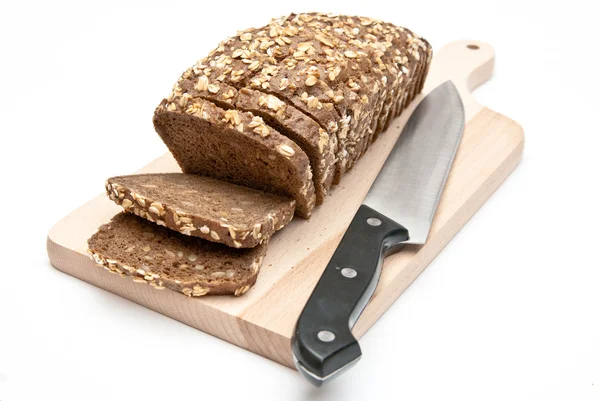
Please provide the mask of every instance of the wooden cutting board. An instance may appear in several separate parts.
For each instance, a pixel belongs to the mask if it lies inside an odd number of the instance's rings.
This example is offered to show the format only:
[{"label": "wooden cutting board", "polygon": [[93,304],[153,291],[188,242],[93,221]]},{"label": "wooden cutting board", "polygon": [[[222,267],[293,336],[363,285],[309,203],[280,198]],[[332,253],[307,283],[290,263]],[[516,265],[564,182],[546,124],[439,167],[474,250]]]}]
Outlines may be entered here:
[{"label": "wooden cutting board", "polygon": [[[379,171],[408,117],[422,96],[422,94],[379,138],[357,164],[332,191],[326,202],[315,210],[310,220],[295,219],[283,230],[273,237],[256,285],[242,297],[218,296],[191,298],[172,291],[160,291],[107,272],[86,256],[86,241],[98,227],[122,210],[102,194],[82,206],[57,223],[51,230],[47,239],[49,257],[53,266],[68,274],[287,366],[293,367],[290,340],[297,317],[361,202]],[[466,128],[426,245],[409,247],[385,260],[382,276],[374,296],[352,331],[359,337],[365,333],[464,225],[520,162],[524,141],[522,128],[512,120],[478,104],[469,93],[491,77],[494,61],[494,50],[487,44],[476,41],[457,41],[446,46],[435,54],[424,94],[429,92],[442,82],[451,79],[459,89],[466,109]],[[143,173],[180,171],[169,153],[138,171]]]}]

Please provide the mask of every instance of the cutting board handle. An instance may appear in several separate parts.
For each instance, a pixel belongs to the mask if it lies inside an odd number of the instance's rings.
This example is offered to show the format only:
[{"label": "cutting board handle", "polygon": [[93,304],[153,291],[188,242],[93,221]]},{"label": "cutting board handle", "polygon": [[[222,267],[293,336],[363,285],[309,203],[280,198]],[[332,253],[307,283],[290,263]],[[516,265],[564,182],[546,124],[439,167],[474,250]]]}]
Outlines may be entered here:
[{"label": "cutting board handle", "polygon": [[493,47],[487,43],[475,40],[462,40],[449,43],[434,53],[434,60],[426,84],[425,93],[429,92],[440,84],[449,79],[453,81],[462,97],[468,119],[482,108],[471,95],[471,92],[480,85],[490,79],[493,73],[495,56]]}]

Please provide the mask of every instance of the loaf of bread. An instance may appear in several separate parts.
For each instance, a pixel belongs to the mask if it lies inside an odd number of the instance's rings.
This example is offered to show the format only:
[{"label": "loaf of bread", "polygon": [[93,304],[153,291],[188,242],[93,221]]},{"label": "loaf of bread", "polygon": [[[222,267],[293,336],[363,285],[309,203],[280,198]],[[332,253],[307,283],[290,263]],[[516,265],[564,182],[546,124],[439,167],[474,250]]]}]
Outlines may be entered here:
[{"label": "loaf of bread", "polygon": [[[422,89],[432,54],[430,45],[410,30],[372,19],[315,13],[294,14],[274,20],[266,26],[244,30],[224,41],[206,57],[184,72],[175,85],[172,92],[156,109],[154,119],[156,129],[174,155],[184,172],[197,173],[275,193],[288,195],[296,199],[296,214],[307,218],[313,205],[322,203],[332,184],[338,183],[345,172],[353,166],[373,141]],[[251,158],[262,162],[252,164],[249,172],[240,172],[238,168],[225,168],[214,160],[223,160],[225,154],[234,155],[229,163],[238,166],[239,146],[217,129],[207,130],[206,126],[228,126],[230,130],[241,129],[238,121],[211,115],[198,115],[199,107],[208,103],[222,110],[247,115],[249,121],[261,121],[268,131],[288,138],[296,144],[295,154],[301,153],[310,163],[316,203],[302,201],[297,195],[307,190],[304,182],[285,179],[287,188],[273,181],[272,169],[279,163],[263,164],[264,157],[278,159],[277,149],[272,147],[267,153],[256,152],[253,147],[245,147],[246,164]],[[248,130],[258,137],[263,130],[262,125]],[[253,174],[262,170],[265,174]]]},{"label": "loaf of bread", "polygon": [[246,292],[255,282],[266,251],[266,242],[253,248],[236,249],[204,240],[196,237],[184,235],[128,213],[119,213],[107,224],[103,225],[88,241],[89,253],[96,262],[108,271],[119,275],[124,278],[130,277],[136,283],[149,285],[158,290],[168,288],[191,297],[202,296],[208,294],[233,294],[238,296]]},{"label": "loaf of bread", "polygon": [[234,248],[251,248],[263,243],[292,219],[294,212],[295,200],[193,174],[165,173],[163,174],[145,174],[122,176],[109,178],[106,183],[106,191],[109,198],[131,213],[186,235],[196,236],[212,242],[218,242]]}]

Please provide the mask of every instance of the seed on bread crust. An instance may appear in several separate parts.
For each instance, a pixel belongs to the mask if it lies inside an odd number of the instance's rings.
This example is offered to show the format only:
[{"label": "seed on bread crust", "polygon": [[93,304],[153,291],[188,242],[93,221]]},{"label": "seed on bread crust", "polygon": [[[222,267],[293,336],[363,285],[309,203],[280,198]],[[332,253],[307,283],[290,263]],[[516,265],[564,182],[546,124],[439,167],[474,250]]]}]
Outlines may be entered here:
[{"label": "seed on bread crust", "polygon": [[260,223],[256,223],[253,228],[252,234],[254,238],[258,239],[260,234],[261,234],[261,230],[262,226]]},{"label": "seed on bread crust", "polygon": [[201,75],[203,76],[200,76],[197,83],[196,88],[199,91],[204,91],[208,90],[209,80],[207,76]]},{"label": "seed on bread crust", "polygon": [[280,144],[277,148],[277,151],[284,156],[289,158],[290,157],[294,156],[295,152],[293,148],[288,145],[284,144]]},{"label": "seed on bread crust", "polygon": [[250,286],[248,285],[246,285],[241,287],[237,289],[236,288],[234,295],[236,296],[240,296],[249,290]]},{"label": "seed on bread crust", "polygon": [[209,289],[207,288],[202,287],[198,285],[195,285],[192,290],[192,296],[197,297],[205,295],[208,293],[209,293]]},{"label": "seed on bread crust", "polygon": [[165,210],[162,204],[157,202],[155,202],[151,204],[148,210],[153,213],[159,216],[161,216],[165,214]]},{"label": "seed on bread crust", "polygon": [[305,84],[308,86],[313,86],[317,83],[318,79],[315,76],[311,75],[305,80]]}]

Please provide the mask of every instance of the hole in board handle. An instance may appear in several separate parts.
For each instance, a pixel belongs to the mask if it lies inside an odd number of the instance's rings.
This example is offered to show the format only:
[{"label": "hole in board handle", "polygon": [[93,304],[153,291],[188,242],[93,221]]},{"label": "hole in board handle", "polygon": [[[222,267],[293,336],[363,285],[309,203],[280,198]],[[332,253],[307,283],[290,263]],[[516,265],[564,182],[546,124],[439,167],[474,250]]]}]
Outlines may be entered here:
[{"label": "hole in board handle", "polygon": [[469,44],[468,46],[467,44],[467,48],[473,50],[477,50],[481,48],[477,45],[473,44]]}]

